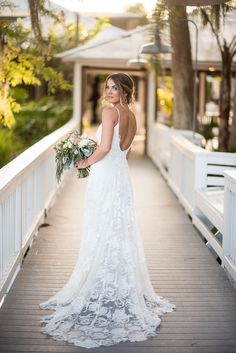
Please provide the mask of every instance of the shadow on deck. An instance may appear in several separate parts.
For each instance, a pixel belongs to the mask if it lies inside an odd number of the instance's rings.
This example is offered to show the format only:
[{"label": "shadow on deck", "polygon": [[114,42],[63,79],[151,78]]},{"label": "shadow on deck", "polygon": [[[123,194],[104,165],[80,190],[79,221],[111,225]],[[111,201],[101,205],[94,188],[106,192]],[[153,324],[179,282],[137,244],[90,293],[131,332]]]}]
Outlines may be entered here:
[{"label": "shadow on deck", "polygon": [[[134,343],[129,342],[109,347],[94,348],[92,352],[123,353],[224,353],[236,352],[236,293],[222,269],[192,225],[188,217],[150,160],[137,154],[133,155],[130,161],[131,175],[133,182],[137,214],[152,282],[156,292],[177,305],[176,311],[163,315],[161,324],[155,337],[144,342]],[[38,304],[46,300],[56,292],[66,283],[76,261],[79,247],[79,238],[83,213],[83,202],[86,180],[77,180],[73,172],[67,180],[47,218],[45,226],[41,228],[0,311],[0,352],[55,352],[59,353],[72,352],[88,352],[87,349],[56,341],[40,333],[40,319],[46,312],[39,309]]]}]

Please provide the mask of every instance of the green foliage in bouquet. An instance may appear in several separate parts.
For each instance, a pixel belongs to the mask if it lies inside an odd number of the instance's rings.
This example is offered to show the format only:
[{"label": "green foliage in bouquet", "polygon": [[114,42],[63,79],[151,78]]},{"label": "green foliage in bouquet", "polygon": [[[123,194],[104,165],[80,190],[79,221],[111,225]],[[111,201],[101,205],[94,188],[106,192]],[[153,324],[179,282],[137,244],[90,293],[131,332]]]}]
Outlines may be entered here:
[{"label": "green foliage in bouquet", "polygon": [[[66,138],[57,143],[54,147],[56,151],[55,162],[56,160],[56,173],[57,181],[60,182],[62,175],[64,171],[69,169],[78,161],[85,160],[95,151],[97,147],[97,143],[93,139],[82,136],[78,134],[80,133],[76,130],[69,134]],[[89,176],[90,167],[88,167],[83,169],[79,169],[78,174],[77,173],[78,178],[83,178]]]}]

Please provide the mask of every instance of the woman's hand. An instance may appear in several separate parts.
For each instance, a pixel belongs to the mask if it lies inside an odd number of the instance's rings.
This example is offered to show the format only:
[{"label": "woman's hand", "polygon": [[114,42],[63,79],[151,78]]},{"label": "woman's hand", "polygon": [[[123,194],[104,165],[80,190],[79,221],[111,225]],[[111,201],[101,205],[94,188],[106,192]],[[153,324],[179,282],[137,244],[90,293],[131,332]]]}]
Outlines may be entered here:
[{"label": "woman's hand", "polygon": [[78,169],[83,169],[88,167],[88,165],[86,160],[80,160],[82,161],[78,161],[75,163],[75,167]]}]

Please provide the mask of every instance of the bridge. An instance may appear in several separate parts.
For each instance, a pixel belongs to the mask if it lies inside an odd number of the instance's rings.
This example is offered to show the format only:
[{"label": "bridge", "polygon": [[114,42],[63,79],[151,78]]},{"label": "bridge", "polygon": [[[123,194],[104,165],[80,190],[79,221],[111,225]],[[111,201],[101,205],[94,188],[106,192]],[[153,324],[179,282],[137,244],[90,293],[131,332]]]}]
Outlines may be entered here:
[{"label": "bridge", "polygon": [[[236,298],[233,256],[235,250],[234,213],[227,212],[227,218],[233,230],[232,238],[220,242],[220,231],[214,226],[211,237],[203,226],[202,208],[196,192],[191,191],[192,183],[188,184],[191,179],[194,154],[199,158],[200,152],[197,147],[192,146],[180,136],[172,136],[168,142],[169,132],[156,125],[157,146],[153,141],[151,159],[143,155],[141,143],[136,140],[134,150],[129,161],[135,196],[135,203],[146,256],[152,282],[157,293],[178,306],[175,311],[164,315],[155,337],[142,342],[126,342],[110,347],[101,347],[93,350],[97,352],[118,353],[225,353],[236,352]],[[1,296],[0,323],[0,352],[55,352],[59,353],[72,352],[87,352],[87,349],[56,341],[40,332],[40,317],[49,312],[40,310],[38,305],[54,294],[66,283],[76,261],[79,248],[84,195],[87,180],[77,180],[75,170],[66,173],[60,186],[56,185],[53,144],[77,125],[73,118],[68,124],[42,140],[6,166],[0,172],[0,218],[1,231],[0,242],[1,260],[0,264]],[[235,212],[235,199],[236,190],[233,186],[228,200],[226,195],[224,207],[221,213],[224,222],[225,208]],[[233,185],[234,169],[225,173],[225,178],[230,177],[231,183],[224,183],[223,192],[230,192],[227,188]],[[174,168],[182,169],[180,161],[189,156],[190,162],[182,174],[176,173]],[[214,212],[210,215],[205,207],[209,226],[214,220]],[[231,236],[226,231],[223,226],[223,237]],[[209,156],[203,155],[207,161]],[[229,166],[229,161],[224,165]]]}]

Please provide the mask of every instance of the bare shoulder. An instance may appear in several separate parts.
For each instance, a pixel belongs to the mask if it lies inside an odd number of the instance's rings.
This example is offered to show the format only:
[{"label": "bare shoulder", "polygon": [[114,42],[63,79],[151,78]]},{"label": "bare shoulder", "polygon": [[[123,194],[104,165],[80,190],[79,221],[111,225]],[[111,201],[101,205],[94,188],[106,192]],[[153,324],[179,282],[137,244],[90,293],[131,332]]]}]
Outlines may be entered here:
[{"label": "bare shoulder", "polygon": [[102,113],[102,122],[109,122],[107,121],[111,122],[112,121],[115,125],[116,119],[116,115],[117,113],[115,108],[113,107],[108,106],[108,107],[103,108]]}]

